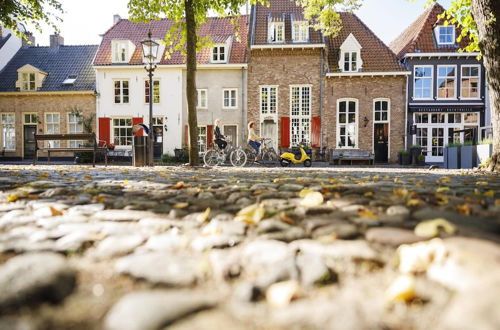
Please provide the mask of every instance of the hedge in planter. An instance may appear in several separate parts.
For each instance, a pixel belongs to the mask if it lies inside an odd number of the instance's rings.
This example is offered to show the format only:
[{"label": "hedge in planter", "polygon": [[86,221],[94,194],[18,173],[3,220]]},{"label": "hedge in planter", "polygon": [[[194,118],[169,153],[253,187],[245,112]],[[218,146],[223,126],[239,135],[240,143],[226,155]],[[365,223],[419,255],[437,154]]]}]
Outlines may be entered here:
[{"label": "hedge in planter", "polygon": [[449,143],[444,149],[444,167],[450,169],[459,169],[461,163],[460,158],[461,144],[459,143]]},{"label": "hedge in planter", "polygon": [[477,162],[477,150],[476,145],[475,145],[471,142],[467,142],[461,147],[460,154],[460,160],[461,168],[464,169],[469,169],[473,168],[477,165],[476,160]]}]

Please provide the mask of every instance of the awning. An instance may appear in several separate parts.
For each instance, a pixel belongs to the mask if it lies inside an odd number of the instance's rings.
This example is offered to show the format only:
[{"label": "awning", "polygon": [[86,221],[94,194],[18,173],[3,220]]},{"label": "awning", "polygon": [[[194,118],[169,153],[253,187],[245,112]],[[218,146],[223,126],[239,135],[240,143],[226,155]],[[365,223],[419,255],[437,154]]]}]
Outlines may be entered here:
[{"label": "awning", "polygon": [[477,112],[484,111],[485,108],[483,104],[476,105],[455,105],[451,106],[445,105],[441,106],[437,105],[429,106],[409,106],[409,111],[412,112]]}]

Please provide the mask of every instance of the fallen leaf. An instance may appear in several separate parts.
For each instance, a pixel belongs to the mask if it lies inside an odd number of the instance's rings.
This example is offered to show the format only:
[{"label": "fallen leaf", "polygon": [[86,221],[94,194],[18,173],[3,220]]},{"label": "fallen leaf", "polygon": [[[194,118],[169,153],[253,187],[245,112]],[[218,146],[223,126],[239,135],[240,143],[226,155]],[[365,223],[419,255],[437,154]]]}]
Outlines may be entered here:
[{"label": "fallen leaf", "polygon": [[188,187],[183,181],[180,181],[175,184],[175,185],[170,188],[176,190],[182,189]]},{"label": "fallen leaf", "polygon": [[7,201],[12,202],[14,202],[18,200],[19,198],[19,196],[17,195],[8,195],[7,197]]},{"label": "fallen leaf", "polygon": [[378,217],[375,214],[369,210],[362,208],[364,209],[360,209],[358,212],[361,217],[374,218]]},{"label": "fallen leaf", "polygon": [[50,206],[49,208],[50,210],[51,216],[59,216],[63,215],[63,212],[59,210],[54,208],[55,207]]},{"label": "fallen leaf", "polygon": [[402,302],[408,302],[415,298],[416,294],[416,281],[414,276],[409,274],[405,274],[399,276],[390,286],[386,292],[386,300],[393,303]]},{"label": "fallen leaf", "polygon": [[180,202],[173,205],[174,210],[175,209],[181,209],[187,207],[189,204],[186,202]]},{"label": "fallen leaf", "polygon": [[299,193],[299,197],[303,198],[308,194],[315,191],[308,189],[302,189]]},{"label": "fallen leaf", "polygon": [[444,177],[439,180],[438,179],[438,183],[442,184],[449,183],[452,181],[450,177],[446,176]]},{"label": "fallen leaf", "polygon": [[366,192],[364,193],[364,197],[373,197],[374,195],[375,194],[371,191]]},{"label": "fallen leaf", "polygon": [[483,196],[490,198],[493,198],[495,195],[495,191],[493,190],[489,190],[485,192],[484,192]]},{"label": "fallen leaf", "polygon": [[273,284],[267,289],[266,294],[266,300],[269,305],[276,308],[279,308],[288,306],[292,300],[298,298],[300,295],[300,284],[296,281],[292,280],[290,281],[279,282]]},{"label": "fallen leaf", "polygon": [[412,207],[417,207],[423,205],[423,202],[419,199],[410,199],[409,201],[408,199],[407,206]]},{"label": "fallen leaf", "polygon": [[436,192],[439,193],[445,192],[450,190],[450,188],[448,187],[440,187],[436,189]]},{"label": "fallen leaf", "polygon": [[209,216],[211,209],[212,208],[207,208],[204,212],[199,214],[197,217],[197,221],[200,222],[205,222],[209,220]]},{"label": "fallen leaf", "polygon": [[428,241],[416,243],[410,245],[404,244],[397,248],[397,252],[399,263],[399,271],[404,274],[413,273],[419,273],[426,272],[428,268],[433,262],[440,263],[447,257],[448,253],[441,239],[437,238]]},{"label": "fallen leaf", "polygon": [[445,219],[441,218],[436,219],[428,220],[421,222],[415,227],[414,231],[416,235],[422,237],[431,238],[439,236],[442,230],[448,234],[454,234],[456,230],[455,226]]},{"label": "fallen leaf", "polygon": [[495,201],[495,205],[498,206],[500,206],[500,199],[496,199]]},{"label": "fallen leaf", "polygon": [[279,213],[279,217],[280,221],[291,224],[295,224],[295,222],[291,217],[287,216],[285,212],[283,211]]},{"label": "fallen leaf", "polygon": [[476,182],[476,185],[488,185],[488,182],[484,181],[480,181]]},{"label": "fallen leaf", "polygon": [[396,189],[392,192],[396,195],[402,197],[406,197],[410,194],[409,193],[407,189],[403,189],[399,188],[401,189]]},{"label": "fallen leaf", "polygon": [[437,200],[437,204],[442,206],[443,205],[447,205],[449,202],[449,198],[439,193],[437,193],[436,192],[435,197]]},{"label": "fallen leaf", "polygon": [[92,179],[92,176],[88,175],[85,175],[84,178],[90,180]]},{"label": "fallen leaf", "polygon": [[456,207],[457,211],[462,214],[466,215],[470,215],[472,212],[472,210],[470,204],[464,203],[466,204],[458,205]]},{"label": "fallen leaf", "polygon": [[265,211],[264,207],[260,204],[254,204],[241,209],[236,215],[235,220],[237,221],[241,221],[252,225],[256,224],[261,221],[264,217],[265,213]]},{"label": "fallen leaf", "polygon": [[322,204],[324,200],[323,195],[319,192],[310,192],[304,196],[300,203],[301,206],[307,207],[311,207],[318,206]]},{"label": "fallen leaf", "polygon": [[128,184],[129,182],[129,180],[124,180],[123,182],[124,184]]}]

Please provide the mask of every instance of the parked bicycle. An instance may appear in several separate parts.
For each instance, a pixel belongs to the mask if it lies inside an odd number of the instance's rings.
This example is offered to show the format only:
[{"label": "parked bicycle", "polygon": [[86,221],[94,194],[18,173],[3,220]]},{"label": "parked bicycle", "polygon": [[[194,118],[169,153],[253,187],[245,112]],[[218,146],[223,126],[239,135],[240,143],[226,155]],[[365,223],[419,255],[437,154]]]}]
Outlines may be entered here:
[{"label": "parked bicycle", "polygon": [[246,154],[241,147],[234,147],[229,139],[227,139],[228,144],[225,149],[220,149],[216,144],[210,149],[205,152],[203,158],[205,165],[211,167],[216,166],[220,166],[226,164],[228,160],[232,166],[236,167],[240,167],[245,165],[247,161]]}]

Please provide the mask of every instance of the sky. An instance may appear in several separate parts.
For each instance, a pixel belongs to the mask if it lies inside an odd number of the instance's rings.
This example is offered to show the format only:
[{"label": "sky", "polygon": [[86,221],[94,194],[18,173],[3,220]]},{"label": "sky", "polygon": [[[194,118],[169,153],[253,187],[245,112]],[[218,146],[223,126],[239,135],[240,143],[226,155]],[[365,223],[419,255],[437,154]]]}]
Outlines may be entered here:
[{"label": "sky", "polygon": [[[66,45],[99,44],[101,40],[100,35],[104,34],[113,24],[113,15],[117,14],[124,18],[128,17],[127,0],[87,0],[83,1],[67,0],[60,0],[65,11],[62,16],[63,22],[58,24]],[[427,0],[377,0],[364,0],[364,5],[356,13],[374,33],[387,44],[397,37],[401,32],[423,12]],[[34,31],[36,43],[41,46],[49,45],[49,37],[54,31],[46,27],[42,33]],[[451,0],[440,0],[439,2],[446,8],[450,7]]]}]

